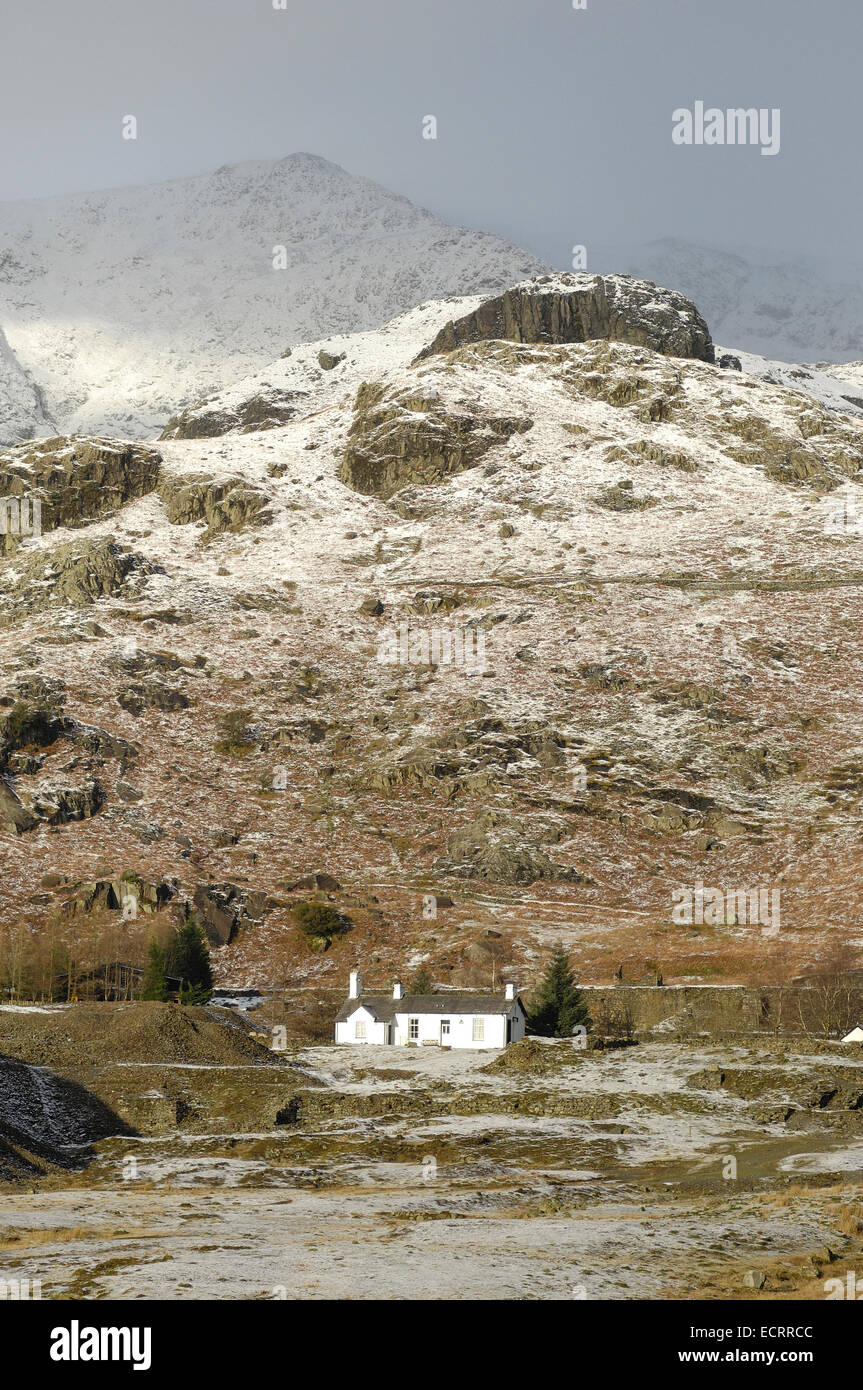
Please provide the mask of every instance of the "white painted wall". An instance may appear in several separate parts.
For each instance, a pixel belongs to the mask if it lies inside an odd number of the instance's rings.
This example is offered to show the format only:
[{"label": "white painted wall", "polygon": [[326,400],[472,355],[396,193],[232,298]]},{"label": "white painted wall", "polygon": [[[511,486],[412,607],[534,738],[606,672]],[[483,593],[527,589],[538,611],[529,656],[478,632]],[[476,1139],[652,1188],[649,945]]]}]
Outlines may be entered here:
[{"label": "white painted wall", "polygon": [[[335,1032],[335,1043],[366,1044],[382,1045],[388,1042],[388,1024],[375,1019],[369,1010],[358,1003],[357,1010],[345,1021],[336,1023]],[[365,1025],[365,1036],[357,1036],[357,1023]]]},{"label": "white painted wall", "polygon": [[[405,1011],[396,1013],[393,1024],[393,1045],[400,1046],[442,1045],[460,1049],[485,1050],[501,1049],[507,1045],[507,1019],[511,1021],[511,1041],[520,1041],[525,1035],[525,1016],[517,1000],[507,1004],[507,1013],[495,1014],[475,1014],[454,1012],[448,1015],[411,1014],[409,998],[400,1002]],[[342,1044],[388,1044],[390,1024],[376,1021],[366,1008],[360,1004],[347,1021],[336,1023],[335,1042]],[[410,1018],[418,1020],[418,1038],[410,1038]],[[483,1038],[474,1038],[474,1020],[481,1020]],[[365,1036],[357,1036],[356,1022],[365,1023]],[[448,1019],[450,1026],[448,1034],[443,1031],[442,1025]]]}]

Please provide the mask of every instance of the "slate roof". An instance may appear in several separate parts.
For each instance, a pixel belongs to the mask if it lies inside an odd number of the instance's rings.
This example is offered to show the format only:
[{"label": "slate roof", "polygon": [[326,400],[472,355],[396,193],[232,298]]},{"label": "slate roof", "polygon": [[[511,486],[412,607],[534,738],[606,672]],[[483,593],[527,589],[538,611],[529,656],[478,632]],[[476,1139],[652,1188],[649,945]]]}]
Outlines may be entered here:
[{"label": "slate roof", "polygon": [[380,1021],[390,1022],[394,1018],[397,1005],[403,1002],[389,996],[364,994],[357,998],[349,998],[341,1007],[336,1017],[336,1022],[342,1022],[351,1017],[358,1008],[362,1006],[370,1012],[374,1018]]},{"label": "slate roof", "polygon": [[514,1003],[522,1004],[520,999],[508,1000],[501,994],[485,994],[466,991],[449,991],[431,995],[409,995],[397,1000],[390,996],[365,994],[356,999],[347,999],[336,1016],[336,1022],[344,1022],[362,1005],[379,1021],[390,1022],[399,1013],[412,1015],[429,1014],[443,1017],[470,1014],[507,1014]]}]

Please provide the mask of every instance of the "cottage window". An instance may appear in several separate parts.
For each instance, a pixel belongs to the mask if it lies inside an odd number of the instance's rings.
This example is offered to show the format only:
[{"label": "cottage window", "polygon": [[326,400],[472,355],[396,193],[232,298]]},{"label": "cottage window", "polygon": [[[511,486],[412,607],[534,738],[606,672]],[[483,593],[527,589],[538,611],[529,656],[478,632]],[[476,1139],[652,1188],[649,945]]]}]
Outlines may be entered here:
[{"label": "cottage window", "polygon": [[360,1039],[364,1039],[366,1036],[366,1021],[356,1021],[355,1026],[355,1038]]},{"label": "cottage window", "polygon": [[484,1040],[484,1019],[481,1017],[474,1017],[473,1024],[472,1038],[475,1042]]},{"label": "cottage window", "polygon": [[419,1035],[419,1019],[414,1017],[409,1019],[409,1038],[413,1040],[418,1039]]}]

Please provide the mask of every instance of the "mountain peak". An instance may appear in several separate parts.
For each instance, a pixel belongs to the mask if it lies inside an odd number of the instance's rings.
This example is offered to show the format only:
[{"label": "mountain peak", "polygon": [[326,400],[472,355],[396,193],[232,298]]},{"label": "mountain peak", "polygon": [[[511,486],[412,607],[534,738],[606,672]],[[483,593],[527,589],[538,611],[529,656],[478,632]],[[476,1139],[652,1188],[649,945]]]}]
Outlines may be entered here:
[{"label": "mountain peak", "polygon": [[495,236],[453,227],[368,179],[353,175],[317,154],[299,151],[275,160],[225,164],[207,175],[92,194],[0,205],[0,327],[6,336],[0,382],[0,444],[55,432],[117,433],[134,439],[156,435],[170,416],[210,391],[224,388],[274,360],[291,344],[377,327],[423,300],[500,289],[547,268],[532,256]]}]

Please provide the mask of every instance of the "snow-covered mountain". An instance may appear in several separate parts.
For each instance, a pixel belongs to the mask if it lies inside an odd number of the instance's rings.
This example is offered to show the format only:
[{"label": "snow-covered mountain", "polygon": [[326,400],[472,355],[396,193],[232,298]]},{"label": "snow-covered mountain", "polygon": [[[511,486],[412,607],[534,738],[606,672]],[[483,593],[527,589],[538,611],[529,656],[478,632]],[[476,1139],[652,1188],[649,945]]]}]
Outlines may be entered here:
[{"label": "snow-covered mountain", "polygon": [[800,364],[772,360],[753,353],[717,346],[717,360],[722,360],[728,354],[737,359],[743,372],[773,385],[777,385],[810,397],[832,410],[855,415],[863,415],[863,374],[860,362],[835,365],[826,363]]},{"label": "snow-covered mountain", "polygon": [[829,279],[807,261],[774,259],[754,252],[741,255],[671,237],[638,246],[607,248],[598,259],[600,270],[624,271],[682,291],[694,301],[707,320],[715,340],[754,354],[791,363],[819,360],[840,363],[860,358],[863,347],[863,283],[858,279]]},{"label": "snow-covered mountain", "polygon": [[153,436],[173,412],[215,389],[226,387],[276,358],[291,344],[372,328],[426,299],[497,289],[546,269],[533,256],[491,235],[449,226],[409,201],[314,155],[297,154],[281,160],[226,166],[211,174],[155,185],[0,205],[0,443],[63,431],[102,431],[137,437]]},{"label": "snow-covered mountain", "polygon": [[[390,976],[415,957],[452,984],[471,984],[487,959],[482,942],[504,940],[521,969],[563,929],[583,978],[606,979],[622,960],[634,976],[661,946],[665,979],[760,979],[765,963],[762,929],[736,922],[690,937],[669,916],[680,883],[780,884],[788,978],[811,967],[833,929],[859,923],[863,642],[852,606],[863,584],[863,418],[821,408],[800,391],[713,363],[694,307],[653,286],[553,275],[493,298],[424,303],[380,329],[306,345],[181,419],[158,445],[82,439],[0,451],[0,493],[40,490],[43,530],[0,555],[0,829],[4,855],[0,916],[46,941],[58,922],[84,942],[123,898],[112,885],[132,882],[143,909],[122,940],[145,961],[152,929],[188,900],[208,923],[221,985],[334,985],[349,956]],[[341,948],[318,953],[296,928],[294,891],[314,891],[320,874],[352,929]],[[443,923],[422,916],[423,896],[439,893],[451,902]],[[583,313],[604,306],[604,318],[582,342]]]}]

